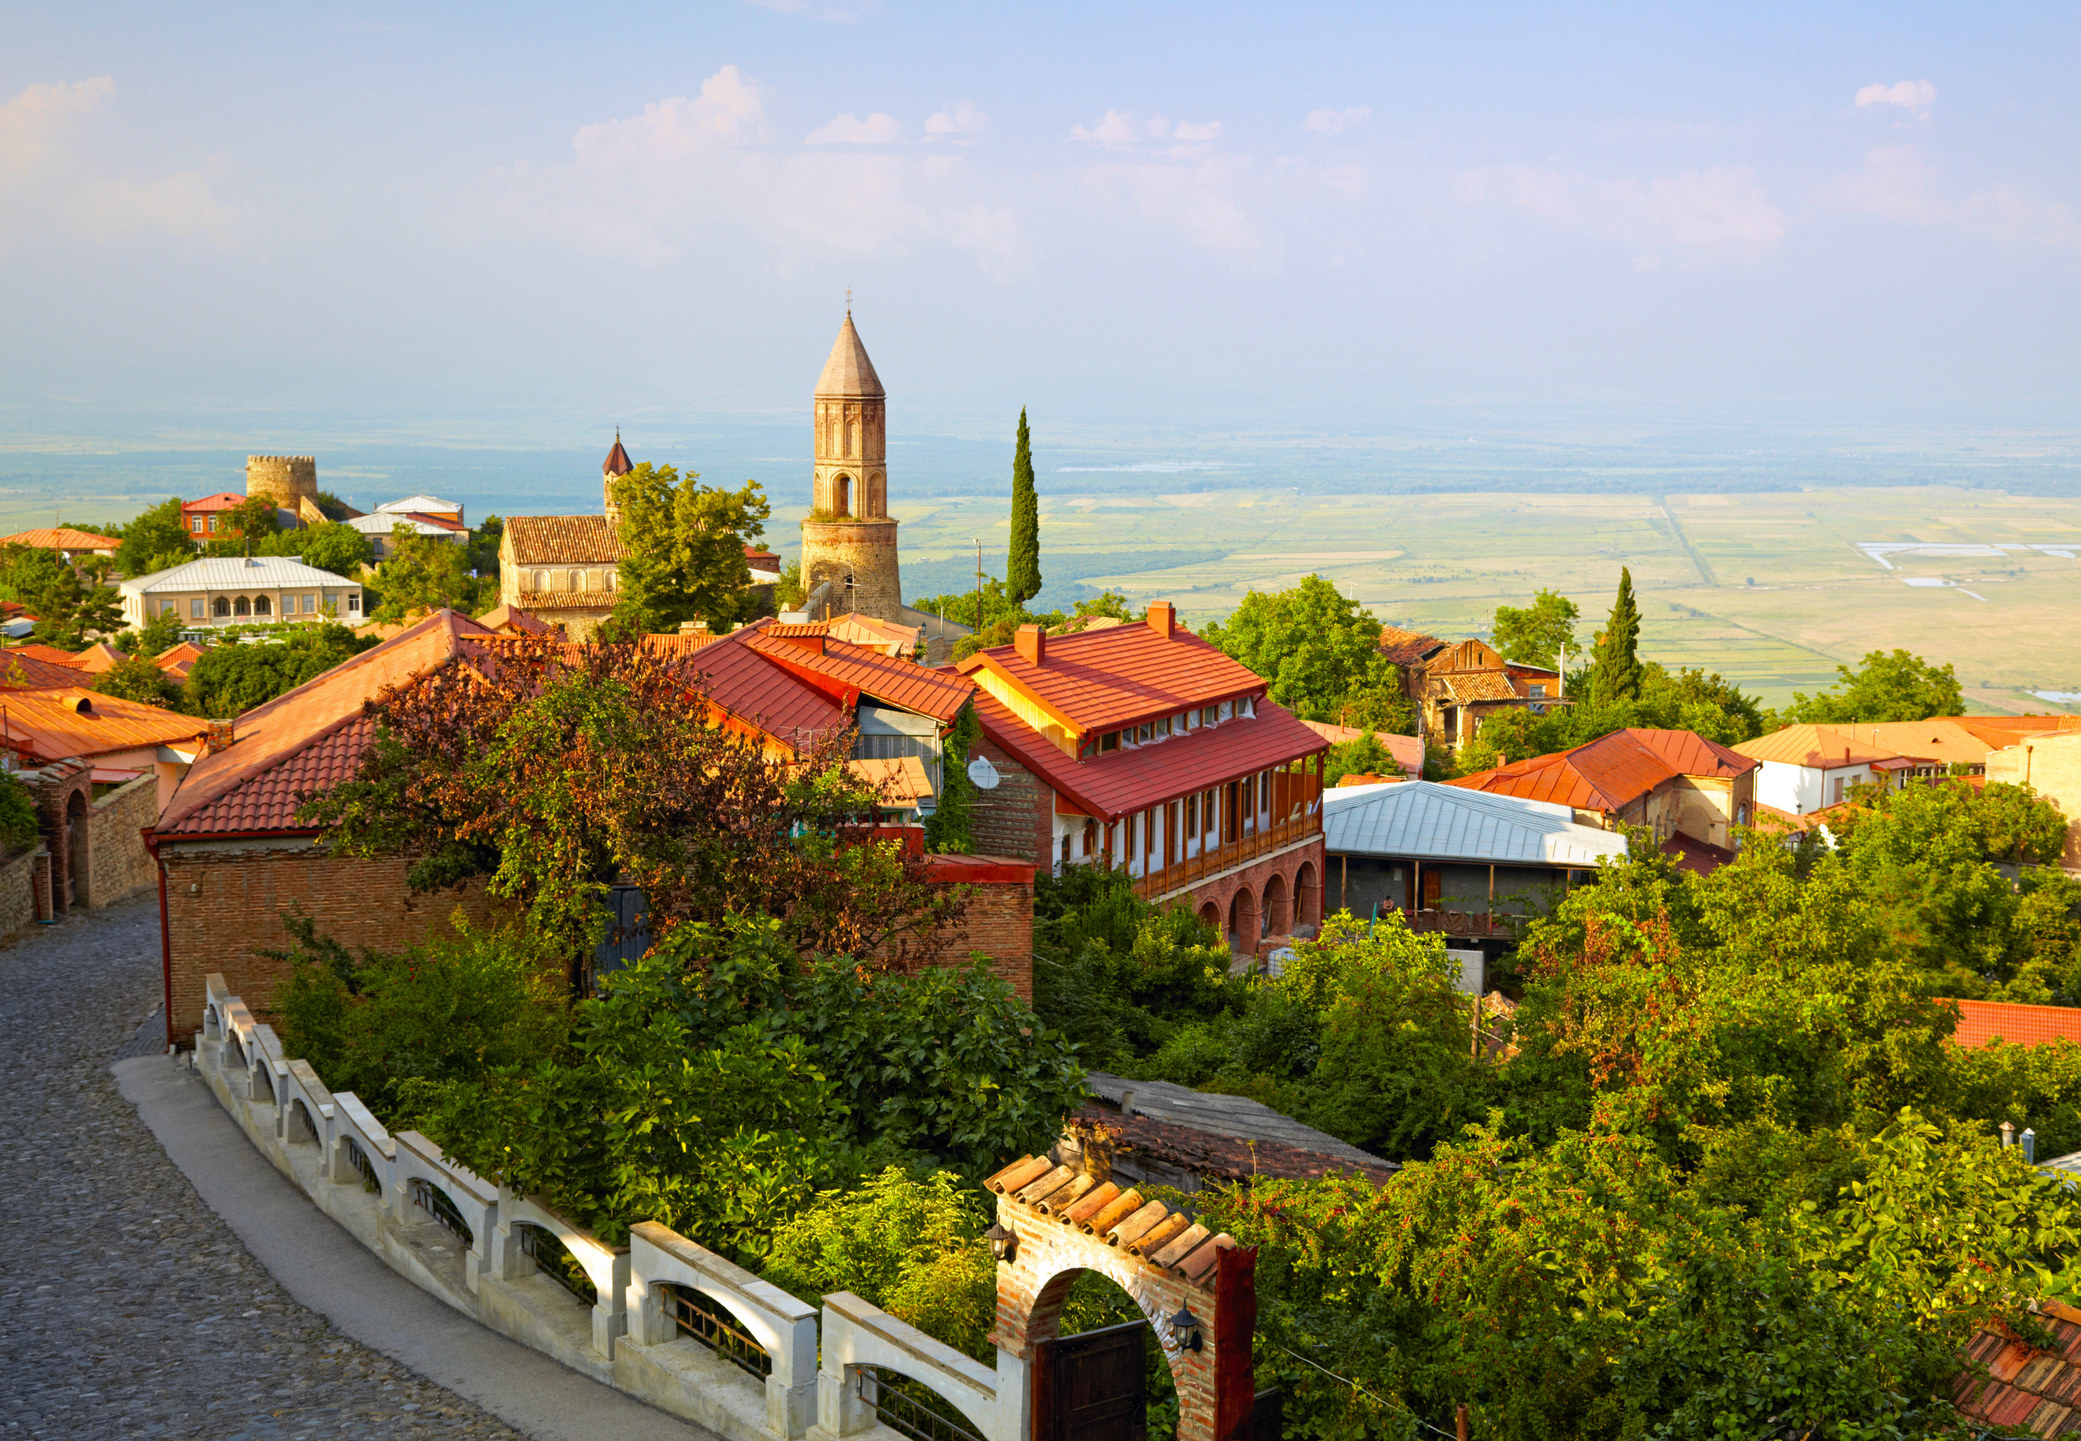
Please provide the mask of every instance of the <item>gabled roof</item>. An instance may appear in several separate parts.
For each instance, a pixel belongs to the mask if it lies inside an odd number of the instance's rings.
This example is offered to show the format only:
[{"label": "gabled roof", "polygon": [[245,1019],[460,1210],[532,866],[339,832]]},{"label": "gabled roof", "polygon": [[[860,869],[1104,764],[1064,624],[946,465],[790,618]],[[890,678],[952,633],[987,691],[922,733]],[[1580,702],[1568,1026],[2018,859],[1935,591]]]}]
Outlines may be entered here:
[{"label": "gabled roof", "polygon": [[887,646],[906,651],[914,650],[919,640],[919,627],[887,621],[855,612],[849,612],[827,621],[829,634],[837,639],[868,647]]},{"label": "gabled roof", "polygon": [[1894,758],[1898,753],[1890,749],[1856,741],[1851,736],[1852,726],[1797,724],[1738,744],[1733,748],[1739,753],[1758,761],[1822,769],[1863,765]]},{"label": "gabled roof", "polygon": [[885,393],[848,311],[814,391],[816,397],[883,398]]},{"label": "gabled roof", "polygon": [[0,656],[11,658],[31,658],[50,664],[77,668],[81,653],[67,651],[41,643],[31,643],[23,645],[7,647],[0,651]]},{"label": "gabled roof", "polygon": [[113,550],[122,542],[117,538],[70,528],[42,528],[28,530],[0,538],[0,545],[17,544],[32,547],[67,551],[98,550]]},{"label": "gabled roof", "polygon": [[442,609],[402,633],[237,718],[233,745],[207,753],[191,768],[160,819],[156,830],[162,835],[311,830],[295,820],[298,792],[325,788],[352,774],[374,732],[362,709],[385,690],[425,674],[458,655],[466,641],[491,636],[482,626],[452,611]]},{"label": "gabled roof", "polygon": [[545,635],[552,627],[526,610],[503,603],[477,618],[479,624],[494,632],[528,635]]},{"label": "gabled roof", "polygon": [[1406,665],[1423,660],[1446,646],[1449,642],[1431,635],[1390,626],[1383,626],[1378,646],[1379,651],[1393,664]]},{"label": "gabled roof", "polygon": [[[1424,742],[1420,737],[1375,730],[1374,737],[1401,771],[1413,777],[1421,773],[1424,757]],[[1301,723],[1334,745],[1355,741],[1365,734],[1362,728],[1345,726],[1302,719]]]},{"label": "gabled roof", "polygon": [[1163,741],[1077,762],[1061,751],[985,690],[977,689],[973,702],[985,733],[1085,813],[1107,819],[1133,813],[1198,789],[1214,786],[1327,749],[1325,741],[1279,705],[1259,700],[1255,716],[1205,727]]},{"label": "gabled roof", "polygon": [[[699,677],[707,698],[734,716],[798,751],[839,730],[845,723],[845,704],[752,648],[753,631],[745,630],[720,637],[692,652],[687,664],[689,672]],[[692,637],[656,637],[668,649],[688,649],[668,644]]]},{"label": "gabled roof", "polygon": [[374,508],[379,512],[398,513],[429,512],[437,514],[462,512],[462,506],[441,498],[423,494],[418,494],[407,498],[381,503]]},{"label": "gabled roof", "polygon": [[988,667],[1081,732],[1106,729],[1263,691],[1264,680],[1208,642],[1180,628],[1165,636],[1146,624],[1131,624],[1046,639],[1044,664],[1036,666],[1019,654],[1014,644],[978,651],[957,664],[965,675]]},{"label": "gabled roof", "polygon": [[379,508],[377,513],[352,517],[342,523],[364,534],[387,537],[401,524],[417,534],[447,536],[467,530],[463,526],[440,515],[410,511],[384,510]]},{"label": "gabled roof", "polygon": [[104,639],[89,646],[76,657],[74,664],[79,671],[93,676],[104,673],[127,658],[125,654]]},{"label": "gabled roof", "polygon": [[196,500],[183,502],[183,512],[203,512],[229,510],[245,502],[249,497],[235,492],[227,491],[218,493]]},{"label": "gabled roof", "polygon": [[2081,1008],[2058,1007],[1958,999],[1946,1002],[1957,1010],[1959,1018],[1952,1040],[1962,1048],[1977,1048],[1998,1040],[2021,1046],[2039,1046],[2062,1040],[2081,1043]]},{"label": "gabled roof", "polygon": [[1323,824],[1326,847],[1331,853],[1447,859],[1472,863],[1594,867],[1602,857],[1626,854],[1625,836],[1574,822],[1569,806],[1505,795],[1487,794],[1433,782],[1412,781],[1375,786],[1333,788],[1325,795]]},{"label": "gabled roof", "polygon": [[195,662],[203,655],[202,649],[191,642],[182,641],[154,658],[154,663],[164,672],[177,681],[184,681]]},{"label": "gabled roof", "polygon": [[748,632],[747,645],[776,663],[802,673],[815,685],[819,678],[886,705],[924,715],[944,723],[952,721],[975,692],[975,684],[963,676],[922,666],[829,636],[817,637],[806,644],[770,634],[780,627],[762,626]]},{"label": "gabled roof", "polygon": [[225,591],[288,588],[358,588],[360,583],[289,557],[262,556],[207,558],[195,560],[154,573],[120,582],[120,590],[137,595],[205,590]]},{"label": "gabled roof", "polygon": [[621,544],[604,515],[580,515],[572,516],[514,516],[505,520],[503,544],[509,546],[515,563],[526,565],[575,565],[618,564],[622,556]]},{"label": "gabled roof", "polygon": [[0,735],[17,746],[26,746],[39,762],[101,755],[138,748],[191,742],[206,730],[208,722],[167,710],[96,693],[82,686],[77,675],[71,687],[0,692]]},{"label": "gabled roof", "polygon": [[1689,731],[1628,728],[1563,752],[1536,757],[1445,783],[1453,786],[1607,812],[1618,812],[1667,781],[1681,775],[1731,777],[1747,773],[1760,763]]},{"label": "gabled roof", "polygon": [[[0,689],[33,689],[83,685],[83,673],[76,664],[77,657],[50,647],[38,645],[0,649]],[[62,661],[45,659],[45,654],[66,658]]]}]

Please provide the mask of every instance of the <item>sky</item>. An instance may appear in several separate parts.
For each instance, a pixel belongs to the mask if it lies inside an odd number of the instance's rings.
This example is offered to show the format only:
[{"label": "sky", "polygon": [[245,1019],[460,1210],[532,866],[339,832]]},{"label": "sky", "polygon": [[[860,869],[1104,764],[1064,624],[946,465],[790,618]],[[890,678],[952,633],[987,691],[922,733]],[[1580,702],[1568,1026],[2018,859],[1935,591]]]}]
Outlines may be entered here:
[{"label": "sky", "polygon": [[0,443],[74,433],[197,436],[269,414],[318,429],[588,447],[606,425],[801,415],[847,300],[891,395],[891,431],[1002,436],[1023,404],[1061,432],[1134,437],[1375,433],[1469,411],[1555,431],[1678,412],[1770,424],[2072,427],[2081,386],[2080,9],[2048,5],[928,5],[864,3],[130,5],[14,0],[0,12]]}]

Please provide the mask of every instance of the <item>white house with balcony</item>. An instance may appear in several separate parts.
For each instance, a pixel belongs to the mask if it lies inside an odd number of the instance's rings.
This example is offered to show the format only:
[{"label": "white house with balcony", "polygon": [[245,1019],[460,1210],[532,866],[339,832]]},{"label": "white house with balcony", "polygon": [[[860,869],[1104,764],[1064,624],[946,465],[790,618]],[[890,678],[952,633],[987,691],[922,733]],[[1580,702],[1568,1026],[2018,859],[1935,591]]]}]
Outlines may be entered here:
[{"label": "white house with balcony", "polygon": [[171,609],[188,629],[284,621],[316,621],[331,618],[357,623],[363,616],[361,584],[287,556],[204,558],[120,583],[125,623],[136,628]]}]

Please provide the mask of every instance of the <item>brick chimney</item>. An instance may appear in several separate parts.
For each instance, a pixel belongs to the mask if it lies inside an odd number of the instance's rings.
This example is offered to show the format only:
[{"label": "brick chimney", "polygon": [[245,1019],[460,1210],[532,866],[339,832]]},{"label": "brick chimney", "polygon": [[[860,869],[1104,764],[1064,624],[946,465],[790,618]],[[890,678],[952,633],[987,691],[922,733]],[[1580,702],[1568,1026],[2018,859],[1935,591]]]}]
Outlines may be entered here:
[{"label": "brick chimney", "polygon": [[1046,634],[1043,628],[1035,624],[1020,625],[1015,634],[1015,648],[1018,655],[1035,666],[1045,665]]},{"label": "brick chimney", "polygon": [[1147,623],[1150,629],[1162,638],[1170,639],[1176,626],[1175,608],[1170,602],[1152,602],[1147,610]]}]

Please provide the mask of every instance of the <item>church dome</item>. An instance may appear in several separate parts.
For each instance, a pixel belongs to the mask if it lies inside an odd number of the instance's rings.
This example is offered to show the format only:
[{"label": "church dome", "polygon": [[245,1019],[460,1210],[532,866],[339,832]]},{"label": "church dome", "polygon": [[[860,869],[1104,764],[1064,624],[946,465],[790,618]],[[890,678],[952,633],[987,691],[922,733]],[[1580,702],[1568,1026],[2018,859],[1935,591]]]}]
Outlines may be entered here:
[{"label": "church dome", "polygon": [[817,397],[884,398],[885,392],[848,312],[814,391]]}]

